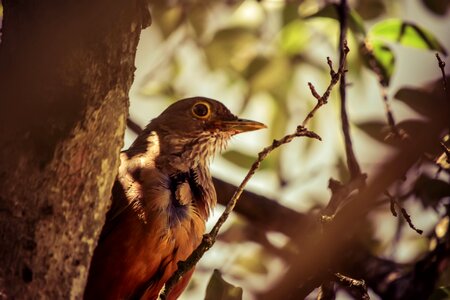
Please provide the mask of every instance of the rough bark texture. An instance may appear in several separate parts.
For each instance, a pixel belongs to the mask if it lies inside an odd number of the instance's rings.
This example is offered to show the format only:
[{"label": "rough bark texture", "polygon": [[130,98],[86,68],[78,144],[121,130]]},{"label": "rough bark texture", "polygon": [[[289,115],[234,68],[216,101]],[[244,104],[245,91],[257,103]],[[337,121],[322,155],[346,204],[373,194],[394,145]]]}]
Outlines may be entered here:
[{"label": "rough bark texture", "polygon": [[50,0],[3,0],[4,14],[0,54],[0,298],[33,299],[78,299],[82,296],[90,260],[110,201],[110,192],[119,162],[118,155],[122,144],[128,108],[128,92],[133,78],[135,53],[141,27],[145,25],[147,8],[143,0],[54,1]]}]

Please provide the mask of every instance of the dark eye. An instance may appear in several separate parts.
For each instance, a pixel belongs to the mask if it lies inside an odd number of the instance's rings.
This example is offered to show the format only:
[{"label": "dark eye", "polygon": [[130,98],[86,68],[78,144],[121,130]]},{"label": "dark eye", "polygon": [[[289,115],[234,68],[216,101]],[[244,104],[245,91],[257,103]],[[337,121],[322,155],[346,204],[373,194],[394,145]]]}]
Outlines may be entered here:
[{"label": "dark eye", "polygon": [[209,117],[211,112],[210,111],[210,107],[208,103],[204,102],[198,102],[200,103],[196,103],[192,108],[192,112],[195,117],[199,118],[204,119]]}]

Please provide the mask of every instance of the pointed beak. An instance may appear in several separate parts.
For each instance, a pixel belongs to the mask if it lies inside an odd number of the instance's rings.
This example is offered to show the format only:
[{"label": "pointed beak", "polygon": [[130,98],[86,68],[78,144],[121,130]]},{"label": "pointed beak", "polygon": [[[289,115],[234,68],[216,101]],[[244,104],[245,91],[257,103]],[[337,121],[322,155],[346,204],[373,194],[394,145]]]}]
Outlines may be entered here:
[{"label": "pointed beak", "polygon": [[226,131],[235,134],[267,128],[268,127],[264,124],[256,121],[244,119],[237,119],[235,120],[223,120],[217,121],[214,123],[214,127],[222,131]]}]

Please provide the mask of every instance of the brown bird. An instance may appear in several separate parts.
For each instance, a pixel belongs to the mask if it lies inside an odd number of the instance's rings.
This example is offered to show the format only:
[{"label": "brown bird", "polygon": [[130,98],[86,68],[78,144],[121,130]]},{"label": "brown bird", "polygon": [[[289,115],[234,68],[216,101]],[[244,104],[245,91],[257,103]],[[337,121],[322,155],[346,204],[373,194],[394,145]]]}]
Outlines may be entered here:
[{"label": "brown bird", "polygon": [[[209,171],[209,161],[217,151],[224,148],[231,136],[240,133],[265,128],[264,124],[255,121],[239,119],[218,101],[201,97],[195,97],[178,101],[170,106],[158,117],[152,120],[137,138],[130,148],[120,154],[121,163],[112,193],[112,206],[106,217],[106,221],[92,259],[84,299],[156,299],[162,287],[176,269],[178,261],[185,260],[200,243],[205,229],[205,222],[216,203],[216,194]],[[192,270],[174,288],[169,295],[169,299],[176,299],[182,292],[190,280]]]}]

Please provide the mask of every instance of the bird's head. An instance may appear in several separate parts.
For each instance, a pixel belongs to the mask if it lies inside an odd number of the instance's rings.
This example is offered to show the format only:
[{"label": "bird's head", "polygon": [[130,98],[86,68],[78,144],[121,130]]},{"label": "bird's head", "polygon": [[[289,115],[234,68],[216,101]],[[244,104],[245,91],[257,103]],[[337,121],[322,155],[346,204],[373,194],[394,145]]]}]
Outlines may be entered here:
[{"label": "bird's head", "polygon": [[169,133],[178,135],[182,137],[197,137],[203,135],[213,135],[217,133],[229,136],[244,132],[261,129],[267,127],[259,122],[239,118],[230,112],[228,108],[220,102],[212,99],[201,97],[194,97],[177,101],[171,105],[157,118],[152,121],[158,124]]},{"label": "bird's head", "polygon": [[155,131],[159,137],[161,148],[161,154],[167,154],[177,156],[183,161],[190,161],[195,165],[199,162],[205,162],[214,155],[215,152],[224,148],[230,137],[236,134],[261,129],[267,127],[259,122],[239,118],[230,112],[228,108],[218,101],[212,99],[201,97],[194,97],[177,101],[171,105],[156,118],[152,120],[148,127],[148,131]]}]

